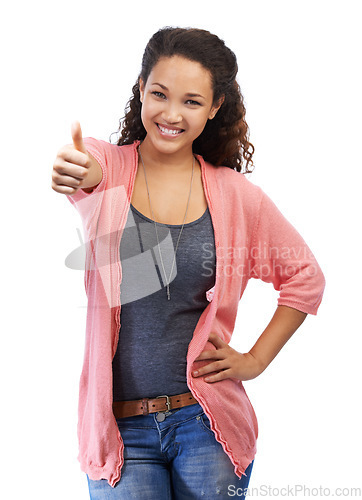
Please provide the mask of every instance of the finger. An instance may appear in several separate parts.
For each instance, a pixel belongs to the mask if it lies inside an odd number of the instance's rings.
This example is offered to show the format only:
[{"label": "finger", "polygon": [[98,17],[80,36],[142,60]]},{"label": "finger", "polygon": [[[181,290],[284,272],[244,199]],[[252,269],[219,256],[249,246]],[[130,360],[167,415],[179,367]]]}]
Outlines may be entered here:
[{"label": "finger", "polygon": [[203,379],[208,383],[212,383],[216,382],[230,378],[234,378],[232,376],[231,370],[227,369],[225,370],[223,370],[215,374],[211,375],[209,375]]},{"label": "finger", "polygon": [[80,124],[78,121],[74,121],[71,126],[71,131],[73,142],[75,149],[83,153],[87,154],[87,151],[84,144],[82,136],[82,132]]},{"label": "finger", "polygon": [[75,177],[66,175],[53,175],[53,179],[54,183],[60,186],[79,187],[80,187],[81,183],[82,183],[83,179],[79,179]]},{"label": "finger", "polygon": [[[89,164],[85,161],[85,157],[82,153],[73,150],[72,152],[82,156],[77,157],[71,162],[64,160],[58,160],[54,168],[58,175],[69,175],[80,179],[84,179],[88,172],[87,165]],[[88,163],[90,159],[87,157]]]},{"label": "finger", "polygon": [[229,368],[229,364],[227,360],[220,360],[213,362],[209,363],[191,373],[195,376],[200,376],[211,373],[211,372],[215,372]]},{"label": "finger", "polygon": [[68,186],[58,185],[53,181],[52,180],[51,186],[53,190],[61,194],[69,194],[67,195],[75,194],[78,190],[80,188],[73,188]]},{"label": "finger", "polygon": [[216,350],[207,350],[209,351],[204,351],[200,353],[200,355],[194,360],[197,361],[209,359],[219,359],[220,357],[220,351]]},{"label": "finger", "polygon": [[209,336],[209,341],[217,348],[222,348],[226,346],[227,345],[216,333],[212,332],[211,332]]}]

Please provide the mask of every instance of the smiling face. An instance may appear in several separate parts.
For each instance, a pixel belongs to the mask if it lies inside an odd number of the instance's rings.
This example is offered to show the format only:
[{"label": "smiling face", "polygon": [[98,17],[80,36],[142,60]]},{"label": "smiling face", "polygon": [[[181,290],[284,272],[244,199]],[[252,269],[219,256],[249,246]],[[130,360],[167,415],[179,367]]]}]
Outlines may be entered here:
[{"label": "smiling face", "polygon": [[143,143],[150,153],[188,155],[192,154],[192,143],[202,132],[208,119],[213,119],[222,102],[217,106],[213,106],[213,93],[210,72],[197,62],[188,60],[180,56],[161,58],[153,68],[145,84],[140,78],[140,90],[142,106],[141,113],[141,118],[147,133]]}]

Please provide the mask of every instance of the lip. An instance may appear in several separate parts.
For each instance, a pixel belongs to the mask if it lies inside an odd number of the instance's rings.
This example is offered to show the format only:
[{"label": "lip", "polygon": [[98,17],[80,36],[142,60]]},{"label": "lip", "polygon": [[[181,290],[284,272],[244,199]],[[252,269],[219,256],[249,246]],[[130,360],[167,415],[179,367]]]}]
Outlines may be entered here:
[{"label": "lip", "polygon": [[[177,127],[167,125],[160,123],[156,123],[157,128],[159,132],[163,137],[174,138],[180,136],[184,131],[184,129]],[[174,130],[180,132],[176,134],[169,134],[165,132],[163,132],[160,128],[160,126],[169,130]]]}]

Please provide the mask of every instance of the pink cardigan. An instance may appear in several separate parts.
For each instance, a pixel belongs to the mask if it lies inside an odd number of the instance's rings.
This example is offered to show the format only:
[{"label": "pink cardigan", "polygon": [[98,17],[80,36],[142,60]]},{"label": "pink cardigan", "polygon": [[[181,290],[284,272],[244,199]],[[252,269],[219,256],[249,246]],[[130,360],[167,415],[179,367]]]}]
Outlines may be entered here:
[{"label": "pink cardigan", "polygon": [[[224,341],[229,342],[233,333],[239,302],[250,278],[257,278],[271,283],[279,293],[277,305],[285,305],[315,315],[320,304],[325,286],[325,278],[314,256],[296,229],[288,222],[268,196],[242,174],[227,167],[215,167],[198,156],[202,171],[202,180],[214,230],[216,250],[216,285],[206,293],[209,304],[201,315],[194,331],[187,353],[187,382],[190,390],[210,419],[212,430],[233,464],[236,475],[240,478],[249,464],[255,458],[258,427],[255,413],[241,381],[230,378],[210,385],[201,378],[192,378],[191,371],[210,362],[208,360],[193,362],[203,350],[216,348],[207,340],[211,331],[216,332]],[[119,246],[131,200],[138,163],[137,140],[133,145],[119,146],[91,138],[84,139],[87,150],[100,162],[103,173],[102,182],[88,195],[82,190],[67,196],[82,218],[86,248],[84,281],[88,302],[84,359],[79,388],[78,422],[79,460],[82,470],[93,480],[106,479],[113,488],[121,477],[124,445],[112,409],[113,396],[112,360],[117,348],[121,308],[120,287],[122,271],[119,255]]]}]

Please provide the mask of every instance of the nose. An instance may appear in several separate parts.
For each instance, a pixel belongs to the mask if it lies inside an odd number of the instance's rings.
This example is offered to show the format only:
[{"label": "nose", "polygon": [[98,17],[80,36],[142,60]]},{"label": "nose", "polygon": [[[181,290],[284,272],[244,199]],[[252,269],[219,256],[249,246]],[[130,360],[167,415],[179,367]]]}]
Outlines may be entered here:
[{"label": "nose", "polygon": [[164,110],[163,117],[166,122],[170,124],[174,124],[178,123],[182,121],[182,115],[178,105],[174,103],[169,102],[168,101],[167,106]]}]

